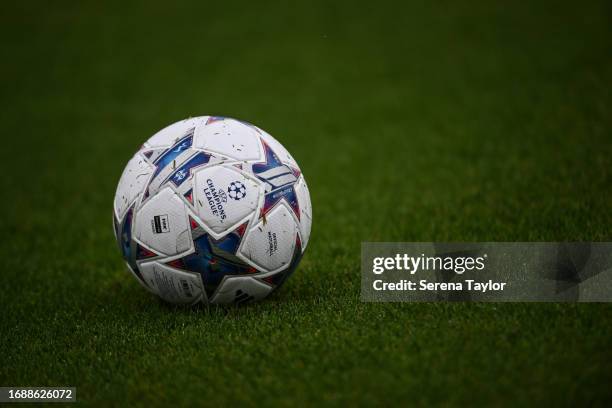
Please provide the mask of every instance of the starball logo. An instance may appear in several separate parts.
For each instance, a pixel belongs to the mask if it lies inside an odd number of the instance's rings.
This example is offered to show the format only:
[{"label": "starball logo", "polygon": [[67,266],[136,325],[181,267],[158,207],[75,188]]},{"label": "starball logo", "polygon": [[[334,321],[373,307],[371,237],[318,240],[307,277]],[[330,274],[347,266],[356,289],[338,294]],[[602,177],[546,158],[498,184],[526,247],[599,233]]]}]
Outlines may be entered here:
[{"label": "starball logo", "polygon": [[413,256],[406,254],[397,254],[393,257],[377,257],[373,259],[372,272],[378,275],[391,270],[401,270],[406,271],[413,275],[421,270],[426,271],[452,271],[458,274],[462,274],[467,271],[484,269],[487,255],[476,257],[466,256],[462,257],[440,256],[425,256],[425,253],[418,256]]}]

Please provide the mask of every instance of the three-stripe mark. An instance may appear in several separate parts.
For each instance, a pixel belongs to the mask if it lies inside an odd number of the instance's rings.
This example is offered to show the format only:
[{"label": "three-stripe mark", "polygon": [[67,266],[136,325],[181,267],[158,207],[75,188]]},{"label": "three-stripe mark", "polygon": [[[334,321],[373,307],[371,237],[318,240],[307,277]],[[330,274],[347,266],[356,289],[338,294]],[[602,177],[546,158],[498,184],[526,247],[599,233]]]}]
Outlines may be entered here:
[{"label": "three-stripe mark", "polygon": [[270,192],[285,185],[294,183],[298,180],[290,167],[286,166],[279,166],[265,171],[257,174],[259,178],[265,181],[266,185],[265,189],[266,193]]},{"label": "three-stripe mark", "polygon": [[254,297],[244,292],[240,289],[238,289],[235,293],[235,303],[237,304],[241,304],[249,302],[254,300]]}]

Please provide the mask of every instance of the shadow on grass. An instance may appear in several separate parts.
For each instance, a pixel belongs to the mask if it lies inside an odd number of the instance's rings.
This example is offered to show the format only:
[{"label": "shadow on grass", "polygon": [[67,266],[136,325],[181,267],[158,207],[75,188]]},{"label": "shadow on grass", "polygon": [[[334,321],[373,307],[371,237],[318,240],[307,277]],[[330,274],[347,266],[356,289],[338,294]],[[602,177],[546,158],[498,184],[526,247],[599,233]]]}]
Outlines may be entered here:
[{"label": "shadow on grass", "polygon": [[280,308],[293,307],[297,305],[310,304],[321,298],[321,294],[317,285],[312,285],[303,279],[289,280],[275,290],[266,298],[260,301],[241,304],[216,305],[199,302],[193,305],[172,304],[149,292],[128,275],[115,280],[105,287],[92,293],[83,305],[83,310],[88,310],[95,313],[104,310],[121,315],[131,314],[155,316],[171,315],[178,316],[191,316],[195,314],[206,317],[213,317],[249,315],[274,311]]}]

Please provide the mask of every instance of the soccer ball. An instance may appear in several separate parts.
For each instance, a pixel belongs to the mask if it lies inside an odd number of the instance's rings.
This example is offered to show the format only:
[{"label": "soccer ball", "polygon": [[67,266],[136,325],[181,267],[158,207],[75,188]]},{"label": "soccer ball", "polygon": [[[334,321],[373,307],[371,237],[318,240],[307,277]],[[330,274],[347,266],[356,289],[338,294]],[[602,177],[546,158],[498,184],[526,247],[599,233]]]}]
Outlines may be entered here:
[{"label": "soccer ball", "polygon": [[129,270],[146,289],[171,303],[244,303],[262,299],[279,287],[296,268],[306,248],[310,236],[312,212],[308,187],[296,161],[278,141],[261,129],[249,123],[225,117],[203,116],[180,121],[164,128],[149,139],[127,164],[118,185],[114,202],[114,230],[121,252]]}]

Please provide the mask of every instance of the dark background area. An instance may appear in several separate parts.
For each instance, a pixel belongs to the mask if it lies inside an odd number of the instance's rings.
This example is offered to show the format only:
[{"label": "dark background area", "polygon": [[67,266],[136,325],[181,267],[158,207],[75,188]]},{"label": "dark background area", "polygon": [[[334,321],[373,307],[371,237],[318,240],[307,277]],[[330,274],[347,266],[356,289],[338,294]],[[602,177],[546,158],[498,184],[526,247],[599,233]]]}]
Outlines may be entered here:
[{"label": "dark background area", "polygon": [[[359,253],[361,241],[601,241],[612,240],[612,10],[607,2],[354,2],[269,3],[243,2],[66,2],[8,2],[0,15],[2,157],[0,174],[1,200],[0,385],[78,386],[77,399],[88,403],[190,404],[389,404],[602,405],[611,399],[612,309],[606,304],[364,304],[359,301]],[[158,129],[186,117],[207,114],[230,116],[250,121],[277,137],[297,159],[308,181],[313,203],[313,234],[302,264],[287,284],[268,301],[242,308],[172,308],[146,293],[124,268],[113,238],[111,216],[114,191],[123,167],[137,148]]]}]

